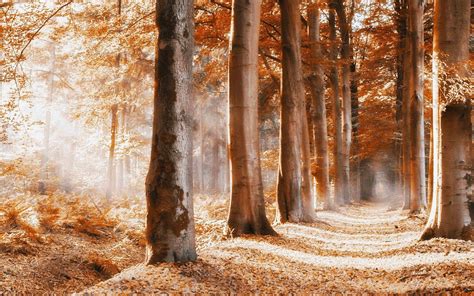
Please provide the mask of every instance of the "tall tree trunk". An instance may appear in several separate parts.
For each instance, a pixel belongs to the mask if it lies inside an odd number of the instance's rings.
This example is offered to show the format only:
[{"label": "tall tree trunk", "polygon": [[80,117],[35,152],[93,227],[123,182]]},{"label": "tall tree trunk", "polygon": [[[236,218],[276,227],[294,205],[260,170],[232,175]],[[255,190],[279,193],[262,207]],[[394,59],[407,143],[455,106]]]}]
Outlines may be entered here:
[{"label": "tall tree trunk", "polygon": [[310,177],[305,158],[307,151],[307,142],[309,138],[304,135],[304,129],[307,130],[304,94],[304,83],[303,79],[300,44],[301,40],[300,33],[301,27],[300,22],[299,1],[285,0],[280,0],[282,37],[282,85],[281,102],[280,153],[279,176],[277,189],[279,216],[281,223],[288,222],[312,221],[315,212],[313,198],[308,191],[307,183]]},{"label": "tall tree trunk", "polygon": [[357,202],[360,202],[361,198],[361,166],[359,152],[359,110],[358,84],[357,61],[355,57],[352,38],[352,24],[355,13],[355,0],[351,0],[351,7],[349,16],[350,48],[350,57],[351,61],[350,68],[350,89],[351,95],[352,127],[352,131],[351,158],[353,159],[351,163],[351,173],[350,177],[351,181],[352,199]]},{"label": "tall tree trunk", "polygon": [[[301,119],[302,121],[302,144],[302,174],[303,178],[302,183],[302,195],[303,217],[303,221],[307,222],[311,222],[315,220],[316,216],[315,207],[315,198],[313,192],[311,168],[310,134],[308,126],[309,124],[306,109],[306,104],[303,106]],[[304,90],[304,82],[302,79],[303,88]]]},{"label": "tall tree trunk", "polygon": [[[312,155],[315,155],[315,149],[314,136],[313,138],[314,132],[314,124],[312,120],[312,108],[313,110],[312,102],[313,104],[312,100],[308,100],[307,102],[306,100],[306,116],[308,120],[308,131],[309,139],[310,155],[310,159]],[[311,174],[313,175],[313,173],[311,170]]]},{"label": "tall tree trunk", "polygon": [[314,135],[316,167],[316,194],[318,201],[323,204],[323,209],[329,209],[334,207],[330,198],[329,181],[329,168],[328,145],[328,141],[327,120],[326,115],[324,73],[322,65],[323,56],[321,52],[320,27],[320,14],[317,0],[313,7],[309,9],[308,19],[309,27],[309,35],[311,46],[312,70],[314,74],[311,79],[312,83],[311,87],[312,95],[312,117],[314,129]]},{"label": "tall tree trunk", "polygon": [[[211,192],[216,193],[220,192],[219,191],[219,172],[221,163],[220,162],[219,152],[220,150],[219,136],[217,130],[216,132],[212,134],[212,136],[211,161],[210,184]],[[215,116],[218,113],[214,113]]]},{"label": "tall tree trunk", "polygon": [[[117,188],[117,175],[120,175],[115,164],[115,151],[117,134],[118,124],[118,104],[111,105],[111,128],[110,132],[111,140],[109,148],[109,152],[107,174],[106,197],[109,201],[115,192]],[[122,0],[117,0],[117,14],[119,18],[121,15],[122,5]],[[116,61],[115,65],[118,70],[120,66],[121,53],[119,52],[116,56]]]},{"label": "tall tree trunk", "polygon": [[[121,163],[122,167],[122,190],[124,193],[128,193],[129,186],[130,182],[130,160],[129,153],[124,154],[122,157]],[[126,105],[124,105],[122,111],[122,142],[125,141],[128,135],[128,117],[129,107],[128,109]]]},{"label": "tall tree trunk", "polygon": [[403,209],[408,210],[410,209],[411,197],[411,174],[410,163],[411,159],[410,142],[411,137],[410,122],[410,79],[411,60],[412,50],[410,44],[410,39],[408,35],[408,11],[407,0],[402,0],[402,9],[403,13],[402,16],[406,26],[406,35],[403,40],[404,46],[403,69],[403,87],[402,110],[402,122],[403,126],[402,141],[402,155],[403,159],[402,163],[403,187],[404,204]]},{"label": "tall tree trunk", "polygon": [[182,262],[196,260],[194,217],[193,213],[192,174],[192,102],[193,98],[192,83],[192,66],[194,43],[193,0],[162,0],[156,2],[156,21],[159,32],[156,48],[154,115],[150,166],[146,180],[147,211],[146,228],[146,263],[151,264],[159,262]]},{"label": "tall tree trunk", "polygon": [[75,141],[74,140],[70,143],[69,147],[69,151],[67,153],[68,157],[65,160],[65,166],[64,170],[63,179],[62,178],[61,183],[62,191],[63,189],[66,193],[70,193],[72,189],[72,184],[71,184],[73,172],[74,172],[74,165],[76,146],[77,145]]},{"label": "tall tree trunk", "polygon": [[196,169],[197,173],[195,176],[196,183],[195,187],[199,193],[203,193],[204,191],[204,135],[204,103],[205,102],[201,101],[198,108],[199,112],[199,129],[197,142],[199,143],[199,154],[196,161],[197,163],[197,167]]},{"label": "tall tree trunk", "polygon": [[396,69],[397,73],[396,84],[396,113],[397,133],[402,136],[400,140],[397,136],[396,145],[396,149],[399,160],[398,164],[399,178],[399,182],[401,186],[401,191],[404,198],[404,208],[409,210],[409,196],[408,192],[409,188],[407,181],[409,179],[406,174],[406,162],[408,158],[406,156],[408,149],[408,140],[406,120],[407,120],[407,100],[405,99],[406,95],[406,74],[405,76],[406,61],[408,56],[407,39],[407,21],[406,0],[396,0],[395,3],[396,17],[395,21],[398,35],[397,56],[397,60]]},{"label": "tall tree trunk", "polygon": [[[463,79],[469,78],[468,64],[469,60],[470,17],[470,0],[435,1],[433,55],[434,61],[434,100],[433,104],[438,103],[437,99],[439,94],[439,102],[445,104],[446,108],[433,108],[433,122],[434,164],[434,177],[432,205],[429,220],[420,239],[429,239],[434,237],[461,238],[465,224],[469,224],[470,219],[467,207],[468,199],[467,195],[472,185],[469,170],[471,159],[472,132],[471,111],[469,91],[459,87],[464,83]],[[453,78],[449,80],[439,80],[438,70],[443,76]]]},{"label": "tall tree trunk", "polygon": [[260,161],[258,118],[258,57],[259,35],[261,0],[250,1],[244,0],[233,0],[231,46],[229,64],[229,111],[231,179],[231,201],[227,232],[234,236],[245,234],[276,234],[266,217]]},{"label": "tall tree trunk", "polygon": [[329,21],[330,35],[329,37],[331,42],[330,57],[332,63],[329,77],[331,82],[332,96],[332,111],[334,130],[334,164],[335,168],[334,197],[334,201],[339,204],[344,204],[343,187],[343,178],[344,173],[343,162],[343,143],[341,109],[341,104],[339,94],[339,82],[337,64],[338,51],[336,37],[336,21],[334,9],[329,9]]},{"label": "tall tree trunk", "polygon": [[353,60],[351,64],[351,83],[352,125],[352,135],[351,154],[353,159],[351,165],[351,182],[350,182],[352,190],[352,199],[357,202],[360,202],[361,198],[361,180],[359,148],[359,110],[358,87],[357,66],[353,56],[352,57]]},{"label": "tall tree trunk", "polygon": [[110,141],[108,161],[107,177],[107,181],[106,198],[110,200],[115,191],[116,185],[116,176],[115,159],[115,155],[116,139],[118,123],[118,108],[117,104],[113,104],[111,108],[111,120],[110,137],[111,141]]},{"label": "tall tree trunk", "polygon": [[426,207],[426,184],[424,124],[423,84],[424,80],[423,70],[424,52],[423,45],[424,41],[423,36],[423,18],[424,2],[419,0],[408,0],[408,6],[409,34],[411,50],[409,88],[410,110],[410,152],[411,156],[410,163],[411,179],[410,212],[417,212],[422,208]]},{"label": "tall tree trunk", "polygon": [[39,194],[45,194],[47,188],[48,172],[50,148],[50,141],[51,119],[51,107],[54,93],[55,89],[54,79],[56,66],[56,51],[54,43],[51,49],[51,64],[49,76],[49,90],[46,105],[46,110],[44,132],[43,145],[43,149],[40,166],[40,180],[38,184],[38,190]]},{"label": "tall tree trunk", "polygon": [[[433,132],[434,128],[434,124],[439,125],[438,123],[435,123],[435,119],[433,117],[432,122],[432,130],[430,133],[429,153],[428,170],[427,193],[427,208],[430,209],[432,204],[433,191],[434,179],[434,170],[435,172],[434,163],[434,151],[435,149],[434,145],[435,136]],[[434,109],[438,108],[438,103],[437,99],[436,102],[433,96],[432,108]],[[433,110],[433,114],[435,112],[437,113],[438,111]],[[433,89],[433,93],[435,92]],[[436,107],[433,105],[437,105]],[[434,72],[433,75],[435,75]]]},{"label": "tall tree trunk", "polygon": [[332,4],[335,8],[337,13],[342,42],[341,57],[343,62],[342,69],[342,108],[343,130],[343,149],[342,166],[343,170],[342,179],[342,187],[341,192],[343,196],[342,200],[347,203],[351,202],[350,177],[350,160],[352,136],[352,115],[351,88],[350,90],[351,82],[351,74],[350,67],[351,63],[349,27],[345,9],[344,0],[335,0]]}]

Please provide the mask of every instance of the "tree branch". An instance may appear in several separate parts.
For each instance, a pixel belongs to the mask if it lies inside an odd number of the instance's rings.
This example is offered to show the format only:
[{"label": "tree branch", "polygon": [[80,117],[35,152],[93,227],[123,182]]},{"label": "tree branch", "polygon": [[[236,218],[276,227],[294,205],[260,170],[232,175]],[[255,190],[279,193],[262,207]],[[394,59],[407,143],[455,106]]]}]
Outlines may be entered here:
[{"label": "tree branch", "polygon": [[33,40],[39,33],[44,26],[60,11],[65,7],[72,3],[73,2],[72,0],[68,2],[59,7],[54,13],[49,16],[33,34],[29,39],[25,46],[22,49],[17,57],[18,62],[21,58],[21,57],[26,49],[31,43]]}]

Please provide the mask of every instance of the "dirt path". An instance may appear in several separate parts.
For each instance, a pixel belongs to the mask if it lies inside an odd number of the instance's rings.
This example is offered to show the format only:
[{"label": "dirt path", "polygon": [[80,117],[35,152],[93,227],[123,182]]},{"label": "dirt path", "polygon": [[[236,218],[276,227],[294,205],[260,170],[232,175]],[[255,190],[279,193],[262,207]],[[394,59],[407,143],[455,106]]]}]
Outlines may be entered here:
[{"label": "dirt path", "polygon": [[438,239],[427,242],[417,242],[423,220],[416,217],[408,218],[400,211],[390,211],[378,205],[363,205],[342,209],[338,212],[318,212],[320,222],[306,225],[287,224],[276,227],[280,237],[247,237],[216,242],[213,246],[200,250],[198,262],[180,265],[164,264],[157,266],[136,266],[128,269],[113,278],[88,289],[82,293],[124,292],[129,293],[188,292],[207,293],[310,293],[325,294],[330,292],[373,293],[439,292],[446,291],[469,293],[474,291],[474,242]]}]

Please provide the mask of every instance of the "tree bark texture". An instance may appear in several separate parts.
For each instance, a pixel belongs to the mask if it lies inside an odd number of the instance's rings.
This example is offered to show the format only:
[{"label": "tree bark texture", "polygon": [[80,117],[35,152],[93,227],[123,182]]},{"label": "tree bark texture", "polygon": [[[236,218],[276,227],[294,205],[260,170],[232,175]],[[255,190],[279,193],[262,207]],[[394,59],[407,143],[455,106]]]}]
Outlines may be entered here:
[{"label": "tree bark texture", "polygon": [[410,118],[410,153],[411,189],[410,212],[416,212],[426,207],[426,182],[424,124],[423,84],[424,80],[423,70],[424,66],[424,51],[423,46],[424,42],[423,31],[423,19],[424,1],[416,0],[408,0],[408,17],[410,46],[411,48],[409,82]]},{"label": "tree bark texture", "polygon": [[334,207],[330,198],[329,181],[329,168],[328,145],[327,117],[326,113],[324,71],[321,64],[323,59],[321,50],[320,29],[320,14],[317,1],[314,6],[310,9],[308,14],[309,34],[311,45],[312,70],[315,75],[311,77],[312,109],[312,115],[315,149],[316,171],[315,180],[316,178],[316,195],[318,203],[322,204],[324,209],[329,209]]},{"label": "tree bark texture", "polygon": [[[464,226],[470,223],[470,218],[467,206],[468,202],[468,193],[472,185],[472,178],[469,173],[471,162],[472,131],[470,98],[468,93],[457,90],[451,92],[452,88],[458,88],[462,79],[469,78],[468,64],[469,60],[470,17],[470,0],[455,0],[450,2],[444,1],[435,1],[433,54],[434,60],[434,87],[438,86],[434,94],[445,107],[441,108],[433,108],[433,118],[435,118],[433,129],[434,160],[433,165],[434,170],[432,206],[426,228],[420,239],[429,239],[435,237],[462,238]],[[439,79],[447,75],[454,79],[450,80]]]},{"label": "tree bark texture", "polygon": [[351,74],[350,67],[351,63],[350,42],[350,31],[345,8],[344,0],[335,0],[332,5],[334,5],[337,15],[338,23],[341,35],[342,46],[341,50],[342,68],[342,109],[343,131],[343,151],[342,166],[343,170],[342,179],[342,187],[341,192],[343,196],[343,201],[348,204],[351,200],[350,175],[350,161],[352,137],[352,113],[351,90],[350,88],[351,84]]},{"label": "tree bark texture", "polygon": [[258,118],[258,51],[261,1],[234,0],[232,12],[232,30],[229,66],[229,119],[231,178],[231,203],[227,226],[227,232],[234,236],[245,234],[275,234],[265,214],[265,206],[260,161]]},{"label": "tree bark texture", "polygon": [[335,203],[342,204],[344,203],[343,188],[343,174],[344,176],[343,160],[344,156],[343,151],[343,130],[342,123],[341,104],[339,94],[339,83],[337,63],[338,50],[336,40],[336,17],[334,9],[329,9],[329,21],[330,35],[329,37],[332,44],[330,51],[330,58],[332,62],[329,78],[331,83],[332,95],[332,112],[334,128],[334,164],[335,168],[334,195],[334,199]]},{"label": "tree bark texture", "polygon": [[192,173],[192,66],[194,43],[193,0],[158,0],[156,4],[156,22],[159,32],[157,47],[155,73],[154,119],[153,124],[151,158],[146,183],[147,209],[146,232],[146,263],[151,264],[159,262],[182,262],[196,260],[194,220],[193,216]]},{"label": "tree bark texture", "polygon": [[280,156],[279,173],[277,189],[279,216],[281,223],[289,222],[312,221],[314,213],[314,200],[310,193],[311,188],[307,185],[311,178],[306,159],[308,155],[309,138],[303,134],[307,127],[304,94],[304,86],[301,56],[301,38],[300,34],[301,22],[299,8],[299,1],[287,0],[280,0],[281,16],[282,44],[281,113],[280,142]]}]

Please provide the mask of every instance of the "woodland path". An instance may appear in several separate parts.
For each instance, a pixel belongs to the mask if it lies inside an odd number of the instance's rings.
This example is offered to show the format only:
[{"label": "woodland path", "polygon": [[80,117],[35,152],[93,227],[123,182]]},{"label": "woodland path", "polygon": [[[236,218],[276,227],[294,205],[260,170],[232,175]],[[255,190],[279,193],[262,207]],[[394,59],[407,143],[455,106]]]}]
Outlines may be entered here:
[{"label": "woodland path", "polygon": [[165,292],[218,293],[308,293],[325,294],[329,292],[360,293],[429,293],[445,291],[464,293],[474,292],[474,243],[456,240],[437,239],[426,242],[417,242],[424,221],[418,217],[408,217],[401,210],[389,210],[373,203],[344,208],[337,212],[327,211],[317,212],[320,222],[304,225],[288,224],[276,226],[279,237],[248,237],[218,241],[213,246],[200,250],[198,262],[179,265],[163,264],[156,266],[135,266],[81,293],[132,292],[142,294]]}]

